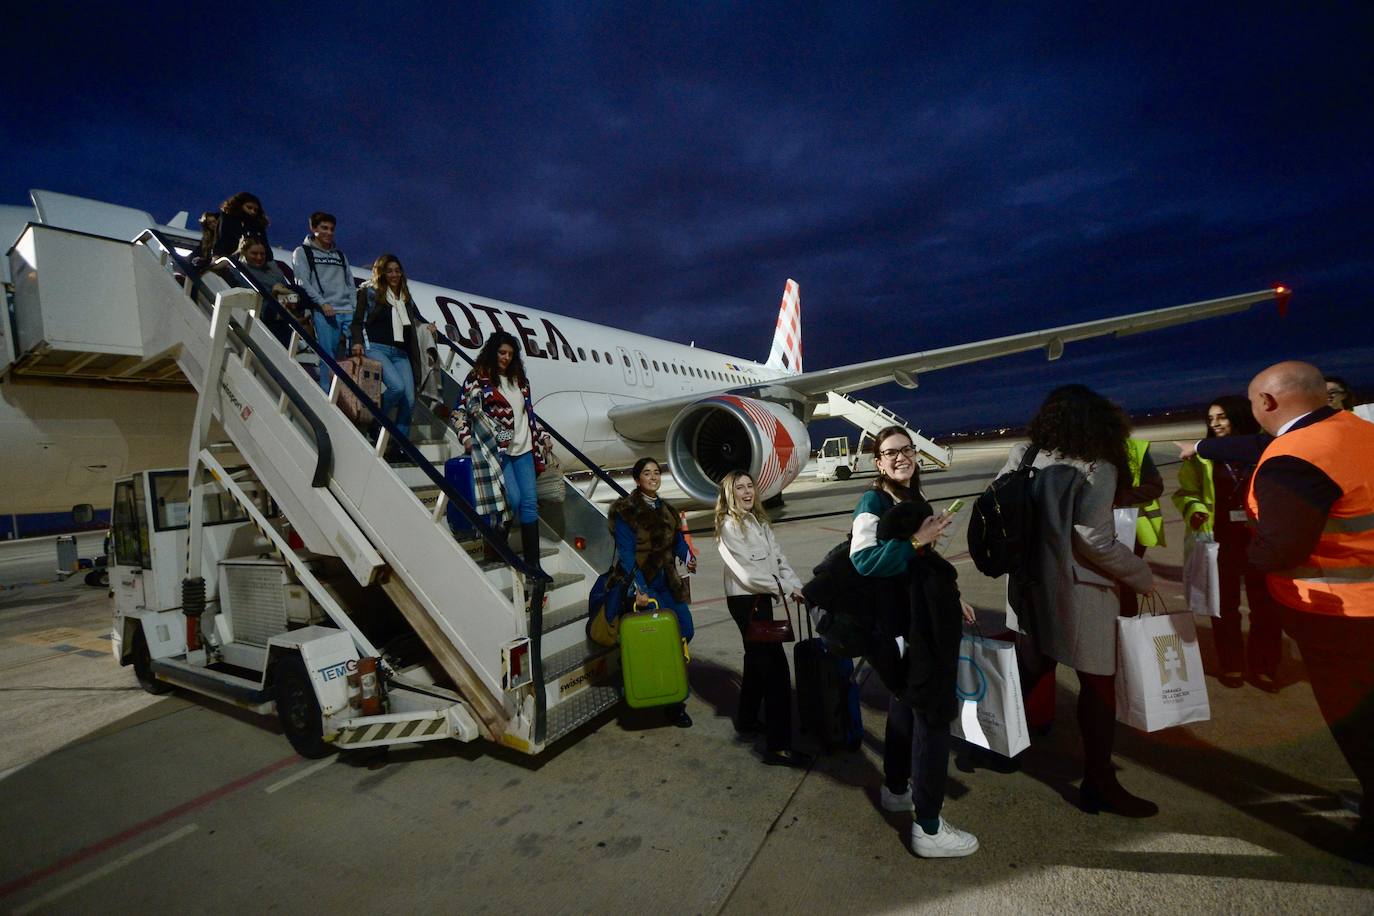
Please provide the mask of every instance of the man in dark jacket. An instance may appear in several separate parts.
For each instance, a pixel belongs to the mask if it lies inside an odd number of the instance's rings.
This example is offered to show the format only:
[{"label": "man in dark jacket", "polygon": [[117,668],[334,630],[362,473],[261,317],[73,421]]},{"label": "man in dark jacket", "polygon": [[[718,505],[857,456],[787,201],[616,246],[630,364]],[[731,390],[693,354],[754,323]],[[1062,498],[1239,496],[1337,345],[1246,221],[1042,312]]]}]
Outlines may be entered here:
[{"label": "man in dark jacket", "polygon": [[1374,425],[1328,406],[1324,378],[1314,366],[1299,362],[1282,362],[1262,371],[1250,384],[1249,395],[1256,420],[1274,438],[1266,445],[1252,480],[1247,507],[1256,528],[1247,553],[1251,565],[1268,573],[1267,584],[1272,597],[1285,606],[1284,627],[1299,646],[1318,705],[1337,743],[1364,790],[1353,854],[1364,861],[1374,860],[1374,660]]}]

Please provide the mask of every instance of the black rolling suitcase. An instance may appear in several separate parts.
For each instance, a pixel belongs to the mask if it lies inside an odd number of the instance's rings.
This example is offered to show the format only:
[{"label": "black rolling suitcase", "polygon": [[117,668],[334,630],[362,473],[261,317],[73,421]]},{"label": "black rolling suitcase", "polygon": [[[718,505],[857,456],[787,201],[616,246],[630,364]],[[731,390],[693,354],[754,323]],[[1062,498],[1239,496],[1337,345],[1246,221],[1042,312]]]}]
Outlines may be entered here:
[{"label": "black rolling suitcase", "polygon": [[793,650],[800,731],[818,740],[828,752],[839,748],[856,749],[861,745],[863,732],[859,706],[859,685],[853,680],[854,666],[851,659],[831,653],[823,639],[812,634],[810,614],[804,611],[808,638],[797,642]]}]

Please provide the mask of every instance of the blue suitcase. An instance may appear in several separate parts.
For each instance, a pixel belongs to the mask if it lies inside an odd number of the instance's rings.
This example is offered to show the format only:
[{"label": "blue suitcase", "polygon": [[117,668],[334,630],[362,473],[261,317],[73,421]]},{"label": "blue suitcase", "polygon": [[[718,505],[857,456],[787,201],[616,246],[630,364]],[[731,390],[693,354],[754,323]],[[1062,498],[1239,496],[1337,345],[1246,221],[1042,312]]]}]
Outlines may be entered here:
[{"label": "blue suitcase", "polygon": [[[444,466],[445,478],[471,506],[475,503],[475,487],[473,478],[472,461],[468,455],[447,460]],[[476,531],[472,528],[466,516],[450,501],[447,510],[447,518],[449,526],[455,537],[460,540],[470,540],[477,537]]]}]

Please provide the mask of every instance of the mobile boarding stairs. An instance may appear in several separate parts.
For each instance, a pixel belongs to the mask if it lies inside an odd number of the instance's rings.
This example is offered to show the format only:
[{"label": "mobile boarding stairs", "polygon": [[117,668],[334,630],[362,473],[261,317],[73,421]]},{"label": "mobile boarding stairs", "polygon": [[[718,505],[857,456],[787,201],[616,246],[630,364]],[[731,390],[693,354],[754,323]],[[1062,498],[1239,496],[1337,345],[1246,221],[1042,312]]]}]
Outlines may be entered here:
[{"label": "mobile boarding stairs", "polygon": [[[31,223],[11,250],[13,313],[0,341],[0,379],[126,379],[131,395],[165,389],[174,365],[199,393],[179,518],[138,479],[115,509],[116,546],[111,579],[114,590],[137,587],[126,614],[117,600],[114,653],[153,691],[173,684],[281,717],[287,736],[301,753],[449,738],[491,740],[535,755],[620,700],[619,656],[584,639],[589,581],[609,564],[614,548],[603,514],[565,479],[562,535],[543,524],[541,573],[528,568],[444,476],[444,460],[464,452],[452,428],[420,407],[406,439],[298,323],[227,260],[200,277],[185,259],[195,243],[148,230],[129,243]],[[363,403],[375,441],[335,405],[345,387]],[[624,490],[553,429],[561,448],[623,495]],[[327,363],[336,379],[327,394],[314,379],[314,362]],[[459,511],[472,535],[460,541],[446,520],[451,506]],[[500,559],[482,561],[484,542]],[[440,344],[470,358],[440,333]],[[135,536],[119,538],[121,518]],[[164,541],[162,564],[149,558]]]}]

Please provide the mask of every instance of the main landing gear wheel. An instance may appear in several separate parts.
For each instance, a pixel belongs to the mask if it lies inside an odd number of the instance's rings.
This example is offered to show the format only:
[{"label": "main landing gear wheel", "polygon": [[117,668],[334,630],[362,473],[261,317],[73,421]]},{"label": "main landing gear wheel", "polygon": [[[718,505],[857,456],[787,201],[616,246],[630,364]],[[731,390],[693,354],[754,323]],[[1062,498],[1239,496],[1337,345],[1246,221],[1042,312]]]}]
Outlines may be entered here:
[{"label": "main landing gear wheel", "polygon": [[150,694],[157,695],[162,695],[172,691],[171,686],[156,679],[151,668],[151,656],[146,642],[146,638],[141,629],[134,633],[132,651],[132,666],[137,679],[141,687]]},{"label": "main landing gear wheel", "polygon": [[331,748],[323,739],[323,725],[321,712],[306,668],[299,656],[292,655],[277,662],[275,686],[277,711],[283,730],[292,747],[303,757],[311,759],[323,758],[329,754]]}]

